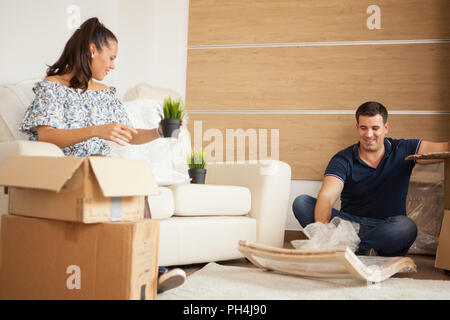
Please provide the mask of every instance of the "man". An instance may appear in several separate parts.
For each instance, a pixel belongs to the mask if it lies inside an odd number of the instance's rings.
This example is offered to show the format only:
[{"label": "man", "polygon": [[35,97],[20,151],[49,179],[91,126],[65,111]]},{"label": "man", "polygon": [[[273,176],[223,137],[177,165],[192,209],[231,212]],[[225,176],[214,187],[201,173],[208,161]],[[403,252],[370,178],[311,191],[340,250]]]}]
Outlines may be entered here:
[{"label": "man", "polygon": [[[417,227],[413,221],[406,216],[406,199],[411,172],[415,164],[415,160],[403,160],[409,155],[419,153],[444,152],[449,150],[448,142],[440,143],[412,139],[408,140],[385,138],[389,128],[387,121],[388,114],[386,108],[378,102],[366,102],[360,106],[356,112],[356,128],[359,135],[359,142],[337,153],[330,161],[326,169],[322,186],[317,199],[306,195],[301,195],[294,200],[293,207],[294,215],[303,227],[314,222],[328,223],[335,216],[360,224],[359,235],[361,241],[356,253],[365,255],[404,256],[417,237]],[[333,205],[341,195],[341,211],[334,209]],[[420,164],[433,163],[438,161],[417,160]]]}]

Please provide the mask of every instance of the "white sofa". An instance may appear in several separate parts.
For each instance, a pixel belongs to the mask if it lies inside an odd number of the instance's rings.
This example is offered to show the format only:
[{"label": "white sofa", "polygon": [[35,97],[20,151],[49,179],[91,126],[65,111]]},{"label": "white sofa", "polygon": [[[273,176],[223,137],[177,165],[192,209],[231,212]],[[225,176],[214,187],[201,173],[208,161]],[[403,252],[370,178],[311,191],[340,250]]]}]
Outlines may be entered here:
[{"label": "white sofa", "polygon": [[[266,163],[251,164],[247,163],[235,164],[207,164],[206,185],[196,185],[188,183],[160,186],[160,195],[150,197],[149,202],[152,218],[161,220],[160,229],[159,264],[168,266],[189,264],[234,259],[244,257],[237,249],[239,240],[247,240],[278,247],[283,246],[291,173],[290,165],[280,161],[270,161]],[[27,137],[18,131],[18,127],[26,108],[35,96],[32,91],[33,81],[0,85],[0,162],[10,155],[30,155],[63,156],[62,151],[55,145],[49,143],[26,141]],[[143,84],[131,89],[124,96],[125,105],[140,99],[162,100],[167,95],[178,95],[172,91],[153,87]],[[7,213],[7,195],[0,189],[0,214]],[[172,152],[180,152],[180,148],[176,148],[177,142],[190,149],[190,140],[176,141]],[[173,167],[181,173],[187,173],[187,168],[178,163]]]}]

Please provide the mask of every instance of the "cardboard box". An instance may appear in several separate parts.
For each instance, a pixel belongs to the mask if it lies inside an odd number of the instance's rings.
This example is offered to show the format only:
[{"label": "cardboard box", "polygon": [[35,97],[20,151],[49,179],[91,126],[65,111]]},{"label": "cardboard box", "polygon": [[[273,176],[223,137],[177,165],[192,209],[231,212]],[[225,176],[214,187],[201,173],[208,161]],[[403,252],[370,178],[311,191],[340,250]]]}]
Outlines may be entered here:
[{"label": "cardboard box", "polygon": [[435,267],[441,269],[450,270],[450,152],[435,152],[437,153],[418,154],[409,156],[405,159],[409,160],[416,159],[429,160],[440,159],[444,160],[444,209],[445,207],[444,214],[439,239],[435,262]]},{"label": "cardboard box", "polygon": [[153,177],[149,164],[144,160],[133,160],[116,158],[96,157],[81,158],[71,157],[52,157],[12,156],[0,164],[0,185],[7,186],[9,194],[9,213],[19,215],[88,223],[115,221],[135,221],[144,218],[145,200],[146,195],[159,194],[159,189]]},{"label": "cardboard box", "polygon": [[441,230],[439,238],[438,247],[436,252],[435,267],[441,269],[450,270],[450,210],[444,210],[444,215],[442,223]]},{"label": "cardboard box", "polygon": [[3,215],[2,220],[1,240],[2,248],[2,266],[0,270],[0,299],[156,299],[158,262],[159,220],[145,219],[135,222],[125,222],[86,224],[8,215]]}]

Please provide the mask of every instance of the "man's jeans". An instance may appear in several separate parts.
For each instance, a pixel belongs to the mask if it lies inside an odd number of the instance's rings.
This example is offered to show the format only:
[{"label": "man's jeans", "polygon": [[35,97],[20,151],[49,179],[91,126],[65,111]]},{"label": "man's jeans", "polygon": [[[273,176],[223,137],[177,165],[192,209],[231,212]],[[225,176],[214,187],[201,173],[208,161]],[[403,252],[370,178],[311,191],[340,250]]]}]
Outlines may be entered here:
[{"label": "man's jeans", "polygon": [[[408,250],[415,240],[417,236],[417,226],[409,217],[401,215],[394,216],[384,219],[378,219],[356,216],[337,210],[333,208],[330,220],[337,216],[337,217],[360,224],[359,235],[361,241],[357,250],[370,250],[372,247],[380,256],[403,256],[407,254]],[[309,223],[314,223],[314,210],[317,199],[307,195],[300,195],[293,201],[293,212],[302,227],[306,227]]]}]

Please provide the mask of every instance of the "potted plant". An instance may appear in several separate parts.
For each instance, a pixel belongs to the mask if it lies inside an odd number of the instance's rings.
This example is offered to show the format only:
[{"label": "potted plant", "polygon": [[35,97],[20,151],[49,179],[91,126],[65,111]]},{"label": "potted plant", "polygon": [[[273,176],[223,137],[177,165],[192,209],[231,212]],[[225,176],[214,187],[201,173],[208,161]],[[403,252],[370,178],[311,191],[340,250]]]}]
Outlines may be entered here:
[{"label": "potted plant", "polygon": [[206,169],[205,168],[206,163],[205,160],[204,151],[203,149],[199,150],[197,150],[193,149],[191,153],[188,155],[187,162],[189,168],[188,173],[191,179],[191,183],[202,184],[206,183],[205,182]]},{"label": "potted plant", "polygon": [[178,138],[179,131],[181,124],[183,118],[185,113],[185,108],[180,98],[175,100],[170,97],[166,97],[163,102],[163,114],[160,115],[162,119],[161,124],[163,132],[163,137],[173,137]]}]

